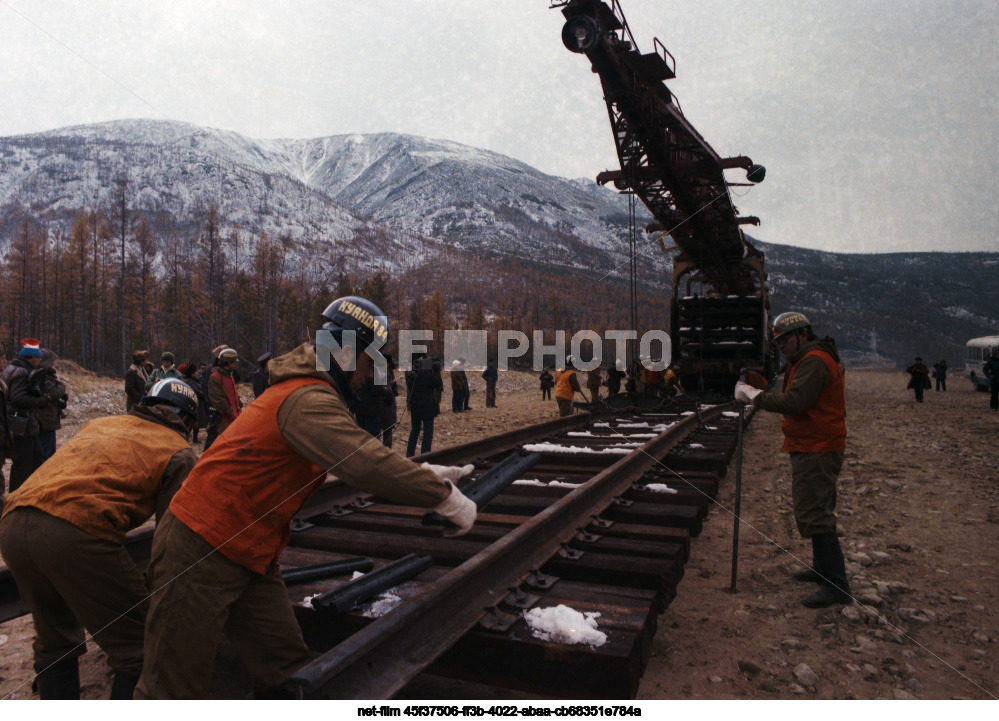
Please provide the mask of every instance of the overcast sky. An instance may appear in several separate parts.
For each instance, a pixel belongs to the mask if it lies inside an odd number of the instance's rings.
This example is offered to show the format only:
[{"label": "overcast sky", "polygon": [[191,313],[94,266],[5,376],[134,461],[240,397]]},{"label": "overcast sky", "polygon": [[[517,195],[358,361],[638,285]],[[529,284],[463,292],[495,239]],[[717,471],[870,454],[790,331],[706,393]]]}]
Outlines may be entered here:
[{"label": "overcast sky", "polygon": [[[255,138],[300,137],[390,131],[452,140],[500,152],[558,176],[593,178],[601,170],[618,167],[600,86],[584,56],[572,54],[560,42],[562,15],[545,0],[343,0],[192,2],[0,0],[0,136],[122,118],[164,118],[235,131]],[[739,211],[761,217],[763,224],[749,232],[762,240],[834,251],[999,250],[996,155],[999,145],[999,4],[994,0],[794,0],[620,0],[640,50],[650,52],[657,36],[676,58],[678,78],[669,83],[689,120],[721,156],[744,154],[767,167],[767,179],[757,188],[734,188]],[[730,171],[730,180],[743,180],[742,171]]]}]

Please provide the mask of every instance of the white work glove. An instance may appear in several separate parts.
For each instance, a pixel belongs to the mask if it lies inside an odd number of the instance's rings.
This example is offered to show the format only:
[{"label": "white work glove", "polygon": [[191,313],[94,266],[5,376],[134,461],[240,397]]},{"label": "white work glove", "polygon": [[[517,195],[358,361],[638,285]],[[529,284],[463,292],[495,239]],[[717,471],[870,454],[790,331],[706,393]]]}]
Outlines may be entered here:
[{"label": "white work glove", "polygon": [[424,462],[422,467],[430,470],[440,477],[453,483],[469,475],[474,472],[475,468],[473,464],[469,464],[462,466],[445,466],[435,465]]},{"label": "white work glove", "polygon": [[444,536],[460,536],[471,530],[477,516],[477,506],[472,500],[468,498],[452,483],[448,481],[451,491],[448,497],[432,510],[449,520],[455,526],[444,528]]},{"label": "white work glove", "polygon": [[736,400],[745,403],[751,404],[758,395],[764,391],[754,387],[742,381],[736,383],[734,396]]}]

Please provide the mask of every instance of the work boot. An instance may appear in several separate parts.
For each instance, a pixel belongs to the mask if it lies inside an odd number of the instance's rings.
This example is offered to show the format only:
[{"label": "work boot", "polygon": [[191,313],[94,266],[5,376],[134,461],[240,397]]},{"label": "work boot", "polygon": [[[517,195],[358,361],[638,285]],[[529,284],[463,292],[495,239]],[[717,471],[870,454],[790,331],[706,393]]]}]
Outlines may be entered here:
[{"label": "work boot", "polygon": [[40,700],[80,700],[80,687],[78,657],[64,658],[39,672],[36,677],[39,696]]},{"label": "work boot", "polygon": [[816,535],[812,538],[819,569],[824,577],[818,591],[803,598],[801,603],[810,608],[822,608],[837,604],[844,604],[852,602],[845,570],[845,562],[836,532],[830,532]]},{"label": "work boot", "polygon": [[139,674],[121,671],[115,671],[109,698],[111,700],[132,700],[135,688],[140,678]]},{"label": "work boot", "polygon": [[811,537],[812,549],[812,560],[811,567],[809,567],[791,574],[792,579],[800,582],[822,584],[822,577],[819,571],[820,567],[816,551],[816,546],[815,537]]},{"label": "work boot", "polygon": [[818,571],[815,568],[815,563],[813,560],[813,567],[802,569],[791,574],[792,579],[799,582],[822,584],[822,578]]}]

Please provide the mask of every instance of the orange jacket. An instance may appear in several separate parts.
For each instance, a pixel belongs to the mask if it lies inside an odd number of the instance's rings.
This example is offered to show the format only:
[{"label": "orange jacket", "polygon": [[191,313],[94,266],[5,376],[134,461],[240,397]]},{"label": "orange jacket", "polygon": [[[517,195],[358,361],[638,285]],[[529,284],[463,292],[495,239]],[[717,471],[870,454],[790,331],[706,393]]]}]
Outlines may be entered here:
[{"label": "orange jacket", "polygon": [[326,479],[326,472],[293,450],[281,435],[277,419],[279,407],[292,392],[306,385],[324,383],[316,378],[303,377],[290,379],[272,386],[244,410],[235,421],[237,428],[223,436],[204,453],[171,503],[170,510],[183,523],[235,563],[262,574],[275,564],[290,538],[290,524],[293,517]]},{"label": "orange jacket", "polygon": [[825,351],[816,349],[805,353],[787,372],[785,388],[790,387],[795,372],[804,358],[815,356],[827,367],[830,379],[813,404],[800,414],[784,416],[782,427],[785,437],[782,451],[789,452],[823,453],[846,450],[845,398],[844,369]]},{"label": "orange jacket", "polygon": [[577,379],[575,386],[571,381],[576,378],[576,372],[572,369],[567,369],[562,371],[557,371],[555,380],[556,384],[554,393],[555,397],[570,400],[574,398],[575,391],[579,388]]},{"label": "orange jacket", "polygon": [[183,480],[195,462],[195,457],[184,435],[179,432],[183,427],[178,416],[172,414],[177,425],[169,426],[170,421],[160,408],[138,406],[128,415],[99,418],[91,421],[30,476],[23,486],[9,495],[4,510],[4,515],[19,507],[34,507],[70,523],[87,533],[113,543],[122,544],[127,532],[141,525],[154,514],[160,492],[172,492]]}]

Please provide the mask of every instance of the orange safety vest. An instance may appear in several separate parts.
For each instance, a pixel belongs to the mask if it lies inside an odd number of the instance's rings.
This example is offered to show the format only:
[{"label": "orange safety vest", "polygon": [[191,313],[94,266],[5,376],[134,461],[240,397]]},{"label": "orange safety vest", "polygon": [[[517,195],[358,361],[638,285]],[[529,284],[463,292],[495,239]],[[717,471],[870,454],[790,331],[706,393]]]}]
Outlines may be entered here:
[{"label": "orange safety vest", "polygon": [[170,510],[178,519],[229,559],[255,572],[263,574],[275,564],[289,540],[291,520],[309,497],[325,482],[326,472],[293,450],[282,436],[277,423],[278,410],[286,398],[297,389],[310,384],[325,384],[320,378],[292,378],[272,386],[244,410],[225,433],[201,457],[171,502]]},{"label": "orange safety vest", "polygon": [[233,412],[232,416],[222,416],[223,420],[227,422],[231,422],[239,416],[241,411],[241,407],[234,379],[231,374],[227,375],[223,374],[220,371],[216,370],[212,372],[212,377],[217,377],[223,388],[230,406]]},{"label": "orange safety vest", "polygon": [[782,452],[820,453],[842,451],[846,448],[845,397],[844,369],[826,352],[821,350],[812,350],[805,354],[793,367],[788,370],[784,386],[785,393],[790,384],[795,371],[803,359],[809,356],[815,356],[825,364],[830,376],[830,381],[820,394],[813,405],[799,415],[785,415],[782,427],[785,437]]},{"label": "orange safety vest", "polygon": [[569,369],[562,371],[557,371],[555,381],[556,385],[554,394],[556,398],[561,398],[571,400],[574,398],[575,391],[570,384],[570,378],[575,376],[575,370]]},{"label": "orange safety vest", "polygon": [[133,415],[97,418],[87,424],[54,455],[33,473],[23,486],[9,495],[4,510],[4,515],[18,507],[34,507],[70,523],[87,533],[113,543],[122,544],[126,533],[142,524],[152,516],[165,472],[174,454],[190,447],[186,439],[174,430]]}]

